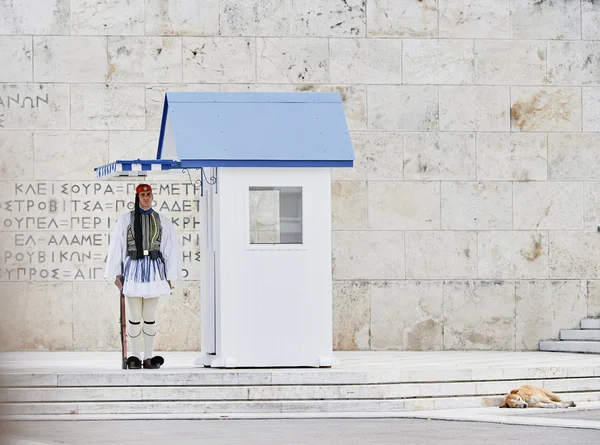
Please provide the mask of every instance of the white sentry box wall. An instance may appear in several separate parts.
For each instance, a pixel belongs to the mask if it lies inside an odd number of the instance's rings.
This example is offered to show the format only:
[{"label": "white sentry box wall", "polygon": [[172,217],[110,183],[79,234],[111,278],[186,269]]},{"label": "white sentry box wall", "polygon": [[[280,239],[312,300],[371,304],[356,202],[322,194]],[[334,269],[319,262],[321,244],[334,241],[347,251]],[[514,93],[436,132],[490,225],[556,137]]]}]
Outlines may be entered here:
[{"label": "white sentry box wall", "polygon": [[[218,168],[217,194],[213,185],[204,189],[201,238],[203,252],[202,271],[202,355],[195,364],[218,367],[332,366],[334,359],[332,353],[331,207],[330,168]],[[249,191],[251,187],[302,187],[302,244],[250,244]]]}]

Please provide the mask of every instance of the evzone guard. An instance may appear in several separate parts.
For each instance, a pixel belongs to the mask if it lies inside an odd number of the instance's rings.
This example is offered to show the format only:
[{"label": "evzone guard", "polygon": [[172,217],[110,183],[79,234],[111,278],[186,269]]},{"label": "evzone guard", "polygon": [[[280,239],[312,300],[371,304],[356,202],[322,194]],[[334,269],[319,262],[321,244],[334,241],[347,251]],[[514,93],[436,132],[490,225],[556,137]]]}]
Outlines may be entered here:
[{"label": "evzone guard", "polygon": [[[171,280],[181,279],[180,248],[171,220],[152,209],[153,195],[151,185],[141,184],[136,187],[135,207],[133,211],[121,215],[111,235],[106,268],[106,278],[113,279],[127,302],[128,325],[126,334],[132,347],[132,355],[125,358],[124,367],[131,369],[157,369],[165,362],[162,356],[153,356],[154,341],[156,333],[156,313],[159,297],[171,295]],[[140,336],[143,336],[144,350],[143,361],[140,349]],[[126,339],[122,337],[124,354],[126,355]]]}]

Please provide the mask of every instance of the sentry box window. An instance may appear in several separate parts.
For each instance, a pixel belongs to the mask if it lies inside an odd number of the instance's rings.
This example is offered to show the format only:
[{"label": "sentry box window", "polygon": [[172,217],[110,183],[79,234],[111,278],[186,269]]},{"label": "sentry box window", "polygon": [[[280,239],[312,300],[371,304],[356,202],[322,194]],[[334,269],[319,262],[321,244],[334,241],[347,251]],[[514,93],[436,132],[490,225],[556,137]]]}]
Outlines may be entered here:
[{"label": "sentry box window", "polygon": [[249,187],[249,212],[250,244],[302,244],[303,240],[302,225],[302,187]]}]

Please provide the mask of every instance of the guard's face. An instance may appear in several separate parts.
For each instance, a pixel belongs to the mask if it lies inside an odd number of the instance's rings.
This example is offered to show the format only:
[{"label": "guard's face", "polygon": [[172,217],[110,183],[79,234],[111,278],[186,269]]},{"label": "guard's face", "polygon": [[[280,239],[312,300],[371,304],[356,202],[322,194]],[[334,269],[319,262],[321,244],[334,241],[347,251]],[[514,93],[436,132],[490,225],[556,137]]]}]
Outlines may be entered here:
[{"label": "guard's face", "polygon": [[148,192],[141,192],[139,193],[139,197],[140,207],[145,210],[147,210],[152,206],[153,196],[152,192],[150,191],[146,191]]}]

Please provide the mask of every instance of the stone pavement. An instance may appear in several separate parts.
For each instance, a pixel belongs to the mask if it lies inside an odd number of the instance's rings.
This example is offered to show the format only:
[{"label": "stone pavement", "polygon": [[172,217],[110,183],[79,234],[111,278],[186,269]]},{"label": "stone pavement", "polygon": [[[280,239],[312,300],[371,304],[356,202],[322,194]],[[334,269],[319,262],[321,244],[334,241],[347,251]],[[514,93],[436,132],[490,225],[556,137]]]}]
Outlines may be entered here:
[{"label": "stone pavement", "polygon": [[289,420],[252,420],[176,421],[172,420],[88,422],[11,422],[5,425],[10,438],[5,438],[3,445],[105,445],[123,442],[129,445],[195,445],[200,444],[221,445],[313,445],[317,444],[338,445],[383,445],[400,444],[423,445],[462,445],[466,443],[477,445],[503,445],[513,443],[555,445],[569,443],[580,445],[597,445],[600,435],[597,430],[481,423],[454,422],[433,420],[414,419],[293,419]]},{"label": "stone pavement", "polygon": [[[397,418],[417,418],[435,420],[462,421],[469,422],[485,422],[503,424],[534,426],[551,426],[555,427],[600,430],[600,402],[579,402],[575,408],[550,410],[538,408],[528,409],[501,409],[497,407],[473,408],[407,412],[398,413]],[[600,431],[598,435],[600,442]]]}]

